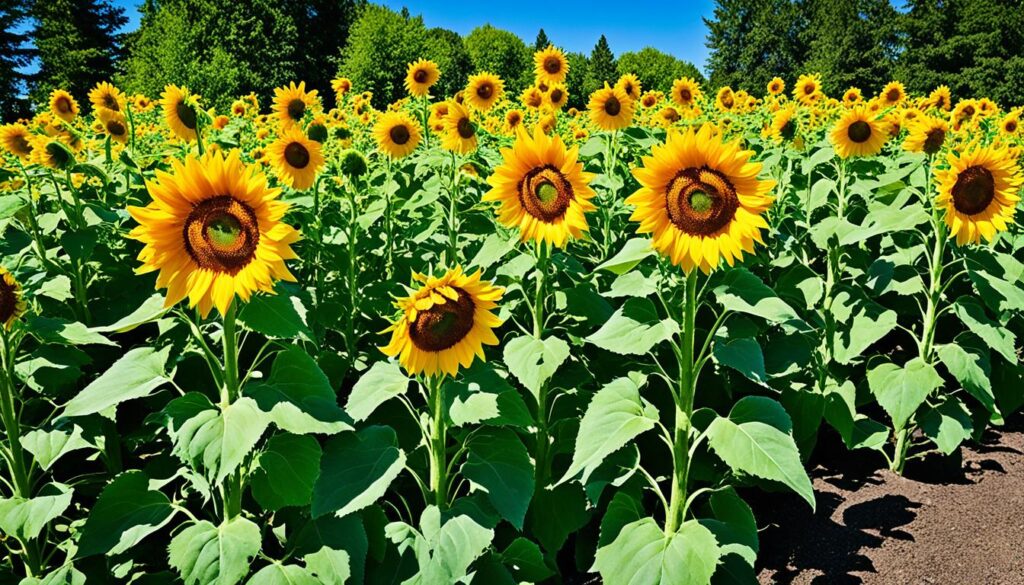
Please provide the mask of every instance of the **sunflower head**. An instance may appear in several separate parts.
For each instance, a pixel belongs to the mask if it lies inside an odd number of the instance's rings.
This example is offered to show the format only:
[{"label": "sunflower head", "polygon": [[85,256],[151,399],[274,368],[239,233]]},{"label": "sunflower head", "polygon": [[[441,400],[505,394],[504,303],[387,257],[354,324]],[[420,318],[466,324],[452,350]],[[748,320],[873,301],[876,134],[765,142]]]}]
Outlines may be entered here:
[{"label": "sunflower head", "polygon": [[716,106],[720,111],[727,112],[732,111],[736,104],[737,103],[736,96],[731,87],[725,86],[718,90],[715,101]]},{"label": "sunflower head", "polygon": [[638,233],[652,233],[652,246],[688,272],[696,267],[707,273],[716,268],[722,258],[730,265],[742,258],[743,252],[754,253],[753,243],[762,241],[760,230],[769,226],[762,216],[774,200],[768,194],[775,184],[772,180],[758,180],[762,165],[750,161],[754,152],[742,150],[739,140],[724,142],[709,123],[695,132],[692,128],[670,134],[665,145],[655,145],[650,156],[643,157],[643,166],[632,171],[641,186],[625,202],[636,207],[630,219],[639,223]]},{"label": "sunflower head", "polygon": [[54,137],[34,136],[32,144],[32,154],[31,161],[51,169],[62,170],[70,168],[76,161],[74,154],[67,144],[58,137]]},{"label": "sunflower head", "polygon": [[463,93],[465,102],[470,106],[482,112],[489,111],[502,96],[504,92],[504,83],[498,76],[485,71],[469,77],[468,83]]},{"label": "sunflower head", "polygon": [[505,290],[482,280],[480,271],[466,275],[459,266],[438,277],[416,274],[412,277],[418,286],[407,296],[397,299],[395,305],[401,312],[386,331],[391,333],[390,342],[380,350],[390,357],[397,357],[400,364],[412,375],[441,376],[456,376],[460,367],[468,368],[476,358],[485,359],[484,345],[495,345],[499,343],[493,331],[502,321],[492,313]]},{"label": "sunflower head", "polygon": [[779,109],[773,116],[771,124],[769,128],[769,134],[776,143],[792,143],[796,137],[798,129],[798,122],[796,118],[797,110],[795,105],[791,103]]},{"label": "sunflower head", "polygon": [[949,111],[952,106],[951,92],[949,87],[945,85],[941,85],[932,91],[927,100],[931,106],[937,109],[945,111]]},{"label": "sunflower head", "polygon": [[448,114],[449,104],[446,100],[441,102],[435,103],[430,106],[430,114],[428,120],[428,125],[431,131],[438,133],[442,132],[444,129],[444,121]]},{"label": "sunflower head", "polygon": [[769,81],[766,88],[769,95],[776,96],[781,95],[785,90],[785,82],[779,77],[775,77]]},{"label": "sunflower head", "polygon": [[554,110],[560,110],[567,103],[569,96],[569,92],[565,85],[561,84],[552,84],[545,95],[547,104]]},{"label": "sunflower head", "polygon": [[404,112],[389,112],[382,115],[374,126],[373,133],[379,149],[393,159],[400,159],[413,152],[419,144],[421,136],[420,125],[410,116]]},{"label": "sunflower head", "polygon": [[544,104],[545,98],[544,92],[543,92],[536,86],[525,88],[521,96],[521,101],[526,108],[531,109],[538,109]]},{"label": "sunflower head", "polygon": [[695,80],[689,77],[685,77],[674,81],[671,95],[674,102],[682,106],[689,106],[700,100],[702,95],[699,83]]},{"label": "sunflower head", "polygon": [[903,144],[905,150],[912,152],[922,152],[928,155],[937,154],[945,144],[948,132],[948,125],[945,120],[921,115],[908,125],[908,134]]},{"label": "sunflower head", "polygon": [[95,111],[106,109],[116,111],[123,111],[126,106],[126,99],[123,93],[119,89],[107,82],[99,82],[89,93],[89,98]]},{"label": "sunflower head", "polygon": [[442,148],[461,154],[466,154],[476,149],[478,140],[477,134],[478,128],[469,111],[466,107],[456,102],[450,102],[448,106],[448,113],[444,120],[444,130],[442,136]]},{"label": "sunflower head", "polygon": [[349,177],[359,177],[363,175],[367,172],[368,168],[367,162],[364,156],[357,150],[347,150],[342,154],[339,166],[342,173]]},{"label": "sunflower head", "polygon": [[98,118],[103,128],[104,133],[113,140],[124,144],[128,142],[129,135],[127,121],[122,113],[109,110],[102,110]]},{"label": "sunflower head", "polygon": [[52,115],[61,119],[67,122],[71,122],[76,118],[79,113],[79,106],[76,100],[66,91],[60,89],[56,89],[51,92],[49,100],[49,108]]},{"label": "sunflower head", "polygon": [[860,89],[855,87],[849,87],[844,93],[842,99],[844,105],[849,106],[859,104],[862,100],[862,94]]},{"label": "sunflower head", "polygon": [[33,137],[28,128],[21,124],[9,124],[0,127],[0,147],[22,160],[27,161],[32,154],[33,144]]},{"label": "sunflower head", "polygon": [[1000,132],[1005,136],[1016,136],[1020,130],[1020,112],[1014,111],[1004,117],[1001,121],[999,125]]},{"label": "sunflower head", "polygon": [[313,186],[319,169],[325,164],[320,143],[309,139],[298,126],[292,126],[282,132],[279,138],[270,145],[267,150],[267,156],[274,167],[280,180],[298,190],[304,190]]},{"label": "sunflower head", "polygon": [[620,88],[611,88],[606,82],[604,88],[597,90],[591,94],[588,106],[591,120],[595,125],[603,130],[617,130],[629,126],[632,121],[635,105],[632,99]]},{"label": "sunflower head", "polygon": [[658,90],[649,90],[643,94],[640,100],[640,104],[645,108],[651,108],[658,104],[663,96]]},{"label": "sunflower head", "polygon": [[884,106],[888,107],[900,105],[906,98],[906,92],[902,82],[896,81],[891,81],[883,88],[878,97]]},{"label": "sunflower head", "polygon": [[25,313],[26,305],[22,297],[22,290],[20,285],[11,273],[7,271],[5,267],[0,266],[0,325],[9,330],[17,319]]},{"label": "sunflower head", "polygon": [[639,100],[642,93],[642,86],[641,82],[637,76],[631,73],[629,74],[622,75],[616,83],[616,87],[623,90],[632,100]]},{"label": "sunflower head", "polygon": [[200,122],[200,117],[204,114],[198,103],[198,97],[191,94],[187,88],[172,85],[168,85],[162,94],[161,101],[165,121],[175,135],[180,139],[188,141],[195,140]]},{"label": "sunflower head", "polygon": [[524,115],[519,109],[512,109],[506,112],[505,117],[506,129],[513,131],[522,123]]},{"label": "sunflower head", "polygon": [[542,83],[557,84],[564,83],[569,69],[569,64],[563,52],[559,49],[551,45],[539,51],[535,52],[534,57],[536,79],[538,83]]},{"label": "sunflower head", "polygon": [[429,90],[438,80],[440,76],[440,70],[435,62],[423,59],[421,59],[415,62],[409,63],[405,80],[405,86],[408,93],[413,96],[417,97],[421,97],[429,95]]},{"label": "sunflower head", "polygon": [[793,89],[794,98],[807,105],[817,102],[823,95],[821,92],[821,82],[820,75],[816,74],[803,74],[798,79],[796,84]]},{"label": "sunflower head", "polygon": [[289,127],[302,121],[306,114],[318,103],[317,90],[306,91],[305,82],[301,82],[297,85],[292,81],[288,86],[279,87],[274,90],[274,99],[273,110],[284,127]]},{"label": "sunflower head", "polygon": [[331,81],[332,88],[338,98],[342,97],[351,91],[351,82],[348,78],[341,77]]},{"label": "sunflower head", "polygon": [[1024,179],[1015,158],[1006,147],[980,146],[975,140],[960,155],[952,151],[947,157],[948,168],[935,171],[938,192],[936,204],[945,210],[945,221],[952,237],[956,237],[958,244],[978,243],[983,239],[989,242],[999,232],[1007,230],[1009,224],[1013,223],[1015,210],[1020,200],[1019,191]]},{"label": "sunflower head", "polygon": [[838,121],[830,134],[831,140],[837,154],[842,158],[865,156],[873,156],[879,153],[889,137],[889,124],[879,118],[863,106],[856,106],[845,113]]}]

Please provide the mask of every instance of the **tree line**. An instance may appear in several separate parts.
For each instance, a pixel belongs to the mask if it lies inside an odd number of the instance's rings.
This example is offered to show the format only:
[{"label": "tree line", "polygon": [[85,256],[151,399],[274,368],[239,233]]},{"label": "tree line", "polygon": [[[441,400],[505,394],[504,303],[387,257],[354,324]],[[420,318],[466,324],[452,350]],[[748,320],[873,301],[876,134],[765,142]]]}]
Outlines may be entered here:
[{"label": "tree line", "polygon": [[[167,83],[185,84],[211,105],[225,107],[233,97],[251,92],[267,99],[275,86],[302,79],[331,103],[330,80],[340,74],[349,77],[357,90],[372,91],[378,108],[405,95],[402,82],[407,63],[423,57],[437,62],[443,74],[435,93],[449,95],[462,88],[468,75],[485,70],[499,75],[514,96],[533,81],[532,52],[557,41],[541,30],[531,45],[511,32],[484,23],[464,37],[451,30],[428,27],[421,17],[358,0],[247,0],[147,0],[140,6],[141,22],[135,31],[120,33],[127,20],[123,9],[106,0],[0,0],[0,116],[9,120],[24,115],[44,102],[53,88],[65,88],[82,102],[96,81],[113,80],[125,90],[157,97]],[[774,75],[791,81],[804,72],[820,72],[826,92],[834,96],[851,85],[873,93],[891,79],[901,79],[911,91],[924,92],[945,83],[957,97],[986,95],[1007,106],[1024,102],[1024,5],[1018,0],[905,0],[897,9],[890,0],[717,0],[713,14],[707,19],[708,81],[712,86],[728,85],[759,95]],[[645,88],[668,91],[674,79],[686,76],[706,81],[697,67],[652,47],[616,55],[602,35],[589,54],[568,52],[570,106],[582,107],[589,93],[627,72],[637,74]]]}]

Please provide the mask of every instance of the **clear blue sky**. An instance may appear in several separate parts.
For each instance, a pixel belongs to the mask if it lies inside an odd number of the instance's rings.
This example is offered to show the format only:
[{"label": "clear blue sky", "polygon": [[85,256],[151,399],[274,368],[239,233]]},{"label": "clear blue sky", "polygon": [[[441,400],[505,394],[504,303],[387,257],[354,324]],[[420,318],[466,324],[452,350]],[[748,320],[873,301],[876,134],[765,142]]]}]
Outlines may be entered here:
[{"label": "clear blue sky", "polygon": [[[589,54],[602,33],[607,37],[610,47],[616,55],[650,46],[691,62],[703,70],[708,53],[705,43],[706,28],[701,17],[712,15],[713,0],[647,0],[640,9],[630,4],[630,0],[620,1],[543,0],[529,3],[480,0],[375,0],[397,11],[406,6],[412,15],[422,15],[427,26],[447,28],[464,35],[477,26],[489,23],[496,27],[512,31],[532,45],[539,28],[543,28],[551,41],[566,50]],[[112,0],[116,4],[125,7],[129,22],[125,30],[132,30],[138,26],[140,0]]]}]

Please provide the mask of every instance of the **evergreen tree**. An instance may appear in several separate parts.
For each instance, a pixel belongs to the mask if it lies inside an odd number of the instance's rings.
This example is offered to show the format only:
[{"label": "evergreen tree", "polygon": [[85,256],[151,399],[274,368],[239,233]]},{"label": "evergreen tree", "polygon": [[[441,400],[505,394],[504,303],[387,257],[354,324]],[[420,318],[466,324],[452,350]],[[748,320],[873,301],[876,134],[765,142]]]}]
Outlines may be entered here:
[{"label": "evergreen tree", "polygon": [[535,51],[539,51],[546,48],[551,44],[543,28],[541,28],[538,33],[535,42],[534,47]]},{"label": "evergreen tree", "polygon": [[669,93],[675,80],[684,77],[690,77],[703,82],[702,74],[693,64],[682,60],[651,47],[646,47],[640,51],[623,53],[618,59],[618,71],[620,75],[631,73],[636,75],[640,80],[644,90],[658,90]]},{"label": "evergreen tree", "polygon": [[807,26],[807,19],[802,5],[786,0],[717,0],[712,19],[703,19],[709,31],[706,42],[711,51],[708,63],[711,85],[716,87],[728,85],[736,89],[745,89],[760,95],[772,77],[778,75],[786,79],[793,79],[800,73],[806,51],[804,37]]},{"label": "evergreen tree", "polygon": [[496,74],[504,80],[506,91],[517,93],[533,81],[533,64],[531,51],[519,37],[513,33],[499,29],[488,24],[476,28],[465,37],[464,44],[474,66],[475,72],[486,71]]},{"label": "evergreen tree", "polygon": [[112,79],[116,70],[116,64],[120,51],[119,29],[127,22],[123,9],[105,0],[33,0],[29,13],[35,24],[31,34],[35,46],[39,69],[30,79],[30,97],[33,103],[44,103],[53,89],[66,89],[80,102],[86,102],[89,89],[98,82]]},{"label": "evergreen tree", "polygon": [[304,80],[308,88],[317,89],[326,100],[332,100],[331,82],[338,67],[342,50],[347,42],[350,28],[355,19],[359,9],[365,4],[365,0],[298,0],[283,5],[293,7],[292,17],[299,36],[294,59],[298,65],[292,76],[297,80]]},{"label": "evergreen tree", "polygon": [[584,88],[587,95],[603,87],[605,83],[614,84],[618,78],[618,71],[615,58],[611,51],[605,36],[601,35],[590,55],[588,71]]},{"label": "evergreen tree", "polygon": [[581,53],[573,52],[567,52],[566,59],[569,67],[566,79],[566,86],[569,93],[568,106],[580,109],[585,107],[589,98],[589,94],[585,91],[586,83],[589,67],[589,60],[587,56]]},{"label": "evergreen tree", "polygon": [[888,0],[851,0],[847,2],[836,2],[829,0],[812,0],[807,3],[810,21],[808,31],[810,51],[803,70],[822,74],[823,90],[829,95],[838,95],[851,86],[857,87],[868,93],[876,93],[894,76],[894,64],[899,42],[899,14]]},{"label": "evergreen tree", "polygon": [[373,105],[382,110],[389,104],[406,95],[404,80],[408,64],[427,55],[427,31],[421,17],[406,17],[383,6],[367,4],[362,10],[350,30],[348,45],[343,49],[340,75],[350,78],[356,91],[373,91]]},{"label": "evergreen tree", "polygon": [[450,30],[435,27],[427,32],[425,51],[423,57],[434,61],[438,66],[441,72],[441,76],[431,92],[433,96],[446,98],[465,87],[468,76],[474,73],[472,60],[464,45],[463,40],[459,34]]},{"label": "evergreen tree", "polygon": [[23,96],[26,89],[27,76],[19,70],[29,64],[32,52],[28,45],[28,36],[20,29],[26,17],[28,8],[26,0],[0,0],[0,50],[0,121],[9,122],[28,114],[28,108]]}]

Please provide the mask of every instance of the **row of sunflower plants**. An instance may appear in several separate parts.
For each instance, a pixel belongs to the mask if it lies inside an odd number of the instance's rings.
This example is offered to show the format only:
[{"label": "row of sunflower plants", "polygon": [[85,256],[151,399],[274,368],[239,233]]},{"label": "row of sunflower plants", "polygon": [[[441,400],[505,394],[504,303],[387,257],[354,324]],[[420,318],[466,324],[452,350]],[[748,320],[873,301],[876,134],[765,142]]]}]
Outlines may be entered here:
[{"label": "row of sunflower plants", "polygon": [[269,114],[249,95],[220,115],[185,88],[170,86],[156,102],[102,82],[90,93],[91,115],[62,90],[33,119],[0,128],[5,157],[0,182],[3,466],[0,511],[6,573],[24,583],[541,583],[574,582],[596,572],[607,584],[754,583],[759,524],[742,495],[757,488],[790,490],[813,509],[816,500],[805,466],[823,432],[901,472],[910,459],[953,452],[1020,408],[1024,398],[1019,349],[1023,303],[1020,231],[1012,226],[1021,183],[1018,116],[986,99],[952,101],[947,88],[909,97],[897,81],[869,100],[853,87],[837,100],[823,94],[818,76],[802,75],[787,97],[783,79],[774,78],[761,99],[726,87],[708,96],[694,79],[677,79],[668,97],[628,75],[592,94],[586,111],[565,110],[567,62],[554,47],[536,53],[536,83],[518,96],[507,96],[501,78],[482,71],[450,100],[429,95],[441,72],[428,60],[409,64],[406,98],[380,112],[344,78],[336,79],[333,109],[301,83],[277,89]]}]

